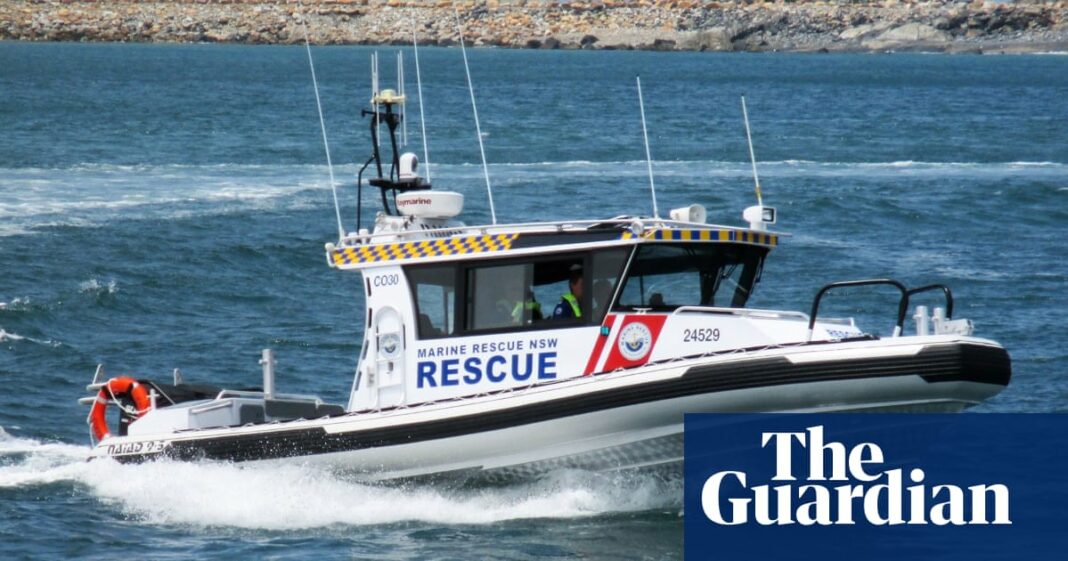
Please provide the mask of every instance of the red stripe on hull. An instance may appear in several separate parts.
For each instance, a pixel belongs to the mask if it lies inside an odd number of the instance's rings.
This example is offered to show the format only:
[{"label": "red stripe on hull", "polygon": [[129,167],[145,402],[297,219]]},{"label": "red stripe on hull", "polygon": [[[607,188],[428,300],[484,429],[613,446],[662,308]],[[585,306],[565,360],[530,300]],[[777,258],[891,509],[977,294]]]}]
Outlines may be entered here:
[{"label": "red stripe on hull", "polygon": [[629,368],[643,365],[648,362],[668,316],[660,315],[629,315],[623,317],[618,334],[613,344],[603,370],[607,372],[621,368]]},{"label": "red stripe on hull", "polygon": [[612,315],[607,315],[601,327],[601,333],[599,334],[593,350],[589,358],[586,366],[583,375],[590,375],[594,370],[601,356],[616,316]]}]

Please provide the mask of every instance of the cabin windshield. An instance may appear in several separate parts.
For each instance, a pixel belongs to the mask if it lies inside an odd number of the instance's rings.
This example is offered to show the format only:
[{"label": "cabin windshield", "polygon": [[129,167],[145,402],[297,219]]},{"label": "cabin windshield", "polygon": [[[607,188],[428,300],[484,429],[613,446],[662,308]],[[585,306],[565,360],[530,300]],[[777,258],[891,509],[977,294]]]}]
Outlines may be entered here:
[{"label": "cabin windshield", "polygon": [[627,274],[622,291],[614,308],[618,310],[651,309],[655,311],[670,311],[682,306],[730,307],[744,307],[759,277],[767,247],[735,244],[680,243],[676,244],[643,244],[639,246]]}]

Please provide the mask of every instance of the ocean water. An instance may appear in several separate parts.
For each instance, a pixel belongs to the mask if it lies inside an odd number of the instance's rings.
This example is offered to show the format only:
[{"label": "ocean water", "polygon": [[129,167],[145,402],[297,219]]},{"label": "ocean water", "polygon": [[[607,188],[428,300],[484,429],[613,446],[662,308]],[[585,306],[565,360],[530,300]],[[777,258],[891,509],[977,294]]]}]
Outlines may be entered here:
[{"label": "ocean water", "polygon": [[[0,377],[8,391],[0,392],[0,558],[149,558],[566,559],[676,559],[682,555],[681,483],[668,477],[567,472],[507,485],[372,486],[308,467],[158,463],[138,467],[87,461],[86,408],[77,404],[98,362],[110,373],[164,378],[180,367],[188,380],[238,386],[259,382],[258,351],[271,346],[279,357],[278,387],[344,402],[359,351],[362,311],[358,277],[327,268],[322,244],[337,237],[329,183],[305,52],[292,47],[0,44]],[[1063,316],[1068,304],[1068,56],[823,55],[512,51],[480,49],[469,52],[498,214],[502,222],[651,213],[634,76],[642,75],[660,209],[701,202],[714,222],[741,225],[741,210],[754,199],[739,98],[746,94],[766,203],[780,210],[778,230],[792,234],[772,254],[752,306],[807,310],[815,291],[828,281],[889,276],[916,285],[939,281],[953,286],[959,316],[974,320],[978,335],[1001,341],[1013,355],[1014,379],[1007,390],[975,411],[1068,412],[1068,349]],[[465,192],[469,224],[489,218],[459,50],[420,50],[432,177],[436,186]],[[369,48],[313,48],[346,228],[355,228],[354,175],[369,148],[359,111],[369,99]],[[872,332],[889,332],[895,300],[883,291],[859,291],[830,299],[826,313],[855,316]],[[423,152],[415,119],[407,130],[412,149]],[[392,49],[383,49],[383,74],[392,75]],[[409,51],[409,94],[416,88]]]}]

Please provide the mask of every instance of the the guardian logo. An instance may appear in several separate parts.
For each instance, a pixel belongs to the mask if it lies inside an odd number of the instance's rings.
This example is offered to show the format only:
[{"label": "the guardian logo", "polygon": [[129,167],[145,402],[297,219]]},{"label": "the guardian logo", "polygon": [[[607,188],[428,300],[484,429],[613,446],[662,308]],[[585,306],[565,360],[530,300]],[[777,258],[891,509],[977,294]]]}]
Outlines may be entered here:
[{"label": "the guardian logo", "polygon": [[[906,475],[903,469],[879,469],[885,461],[882,449],[874,443],[864,442],[850,448],[839,442],[824,442],[824,426],[812,426],[801,432],[762,432],[760,447],[774,453],[775,474],[770,481],[784,483],[752,485],[744,471],[720,471],[705,480],[701,492],[701,505],[707,519],[718,525],[730,526],[746,524],[752,520],[761,525],[851,525],[866,522],[872,525],[1012,525],[1009,515],[1010,490],[1005,484],[984,484],[962,487],[950,484],[928,485],[924,469],[912,468]],[[806,453],[808,470],[802,485],[794,471],[794,453]]]}]

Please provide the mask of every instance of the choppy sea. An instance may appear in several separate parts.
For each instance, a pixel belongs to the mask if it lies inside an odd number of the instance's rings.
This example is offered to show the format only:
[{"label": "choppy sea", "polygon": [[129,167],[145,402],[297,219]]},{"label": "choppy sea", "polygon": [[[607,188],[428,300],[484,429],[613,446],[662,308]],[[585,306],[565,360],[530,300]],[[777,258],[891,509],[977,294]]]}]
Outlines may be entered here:
[{"label": "choppy sea", "polygon": [[[100,45],[0,43],[0,382],[0,559],[98,558],[297,559],[675,559],[682,556],[681,482],[658,476],[561,472],[542,479],[494,486],[369,485],[304,466],[154,463],[135,467],[87,461],[86,409],[76,403],[99,362],[108,373],[167,378],[178,367],[188,380],[242,387],[259,382],[258,351],[269,346],[279,355],[278,387],[344,402],[360,348],[362,307],[358,278],[326,267],[322,244],[336,238],[336,224],[307,60],[302,47]],[[503,222],[651,213],[634,76],[642,77],[660,209],[703,203],[712,222],[737,225],[754,196],[739,97],[746,94],[765,202],[780,209],[778,230],[792,234],[773,252],[751,306],[806,310],[820,285],[835,280],[888,276],[916,285],[937,281],[953,286],[958,316],[973,319],[978,335],[999,340],[1013,356],[1014,378],[1007,390],[976,412],[1068,412],[1068,56],[821,55],[477,50],[469,52],[498,216]],[[459,50],[420,49],[431,175],[436,186],[465,192],[470,224],[489,219],[479,155]],[[369,99],[369,47],[313,48],[346,228],[354,228],[355,164],[368,156],[366,126],[358,115]],[[885,335],[892,324],[894,297],[872,290],[833,299],[830,307]],[[408,142],[422,153],[417,120],[411,119]],[[393,73],[391,48],[381,50],[384,75]],[[416,89],[411,54],[406,48],[409,94]]]}]

